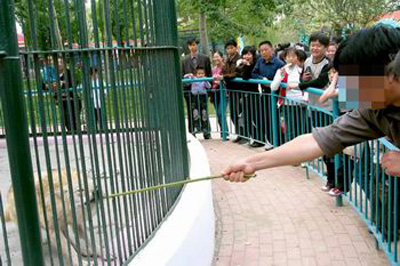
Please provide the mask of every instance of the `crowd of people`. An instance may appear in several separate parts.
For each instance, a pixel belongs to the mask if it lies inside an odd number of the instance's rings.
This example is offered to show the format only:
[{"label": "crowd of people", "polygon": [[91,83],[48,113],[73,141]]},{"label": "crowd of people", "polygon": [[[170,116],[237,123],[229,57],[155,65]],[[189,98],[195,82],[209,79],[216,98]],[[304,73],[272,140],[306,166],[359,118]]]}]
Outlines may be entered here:
[{"label": "crowd of people", "polygon": [[[273,44],[269,41],[264,41],[259,44],[258,49],[252,46],[247,46],[243,48],[240,55],[237,43],[232,39],[225,43],[225,58],[222,51],[214,51],[212,58],[213,68],[208,56],[199,54],[196,39],[189,39],[187,43],[190,52],[182,61],[183,77],[197,78],[194,74],[198,68],[205,70],[205,77],[213,77],[212,89],[207,91],[207,96],[214,105],[221,131],[227,129],[227,123],[222,115],[229,104],[230,116],[235,132],[239,136],[233,141],[242,144],[252,140],[251,147],[262,147],[266,143],[273,144],[273,133],[269,126],[276,120],[279,128],[283,127],[280,122],[284,113],[295,113],[304,112],[304,105],[300,105],[301,101],[325,107],[315,96],[310,96],[303,91],[309,87],[325,89],[329,83],[329,72],[334,54],[338,46],[338,42],[332,42],[324,33],[315,33],[310,36],[310,57],[305,50],[305,46],[299,44],[287,45],[278,45],[278,50],[274,49]],[[193,105],[198,106],[201,101],[197,98],[191,97],[191,88],[198,85],[184,84],[184,92],[187,109],[189,125],[189,132],[195,135],[201,131],[207,140],[210,130],[208,113],[205,109],[203,117],[197,116],[197,110],[192,110]],[[287,132],[287,127],[282,137],[276,137],[276,144],[279,145],[292,139],[301,132],[304,132],[304,125],[300,129],[292,122],[291,132]],[[271,90],[279,92],[278,108],[284,105],[275,120],[269,112],[272,108],[271,97],[262,97],[271,94]],[[242,84],[234,81],[237,76],[245,80],[252,79],[270,80],[273,86],[259,86],[255,84]],[[227,91],[227,95],[221,95],[218,91],[221,82]],[[200,128],[193,125],[195,119],[206,125]],[[287,90],[280,86],[281,82],[287,82],[290,86]],[[224,96],[227,104],[222,106],[221,101]],[[283,96],[287,99],[285,104]],[[324,96],[324,101],[329,97]],[[286,120],[290,119],[286,114]]]},{"label": "crowd of people", "polygon": [[[322,156],[326,165],[327,183],[321,189],[333,196],[338,196],[349,189],[351,180],[345,178],[345,172],[351,172],[344,154],[335,167],[334,155],[346,147],[368,140],[387,135],[396,146],[400,145],[399,88],[398,75],[400,71],[400,57],[393,63],[391,72],[384,75],[388,65],[393,58],[393,51],[397,52],[400,47],[399,31],[382,25],[361,31],[342,43],[328,38],[324,33],[315,33],[310,36],[309,51],[297,44],[281,46],[276,50],[270,41],[262,41],[257,48],[249,46],[244,47],[240,55],[236,42],[232,39],[225,44],[225,58],[220,50],[213,53],[213,69],[207,55],[199,55],[196,41],[192,39],[188,41],[190,52],[182,61],[184,75],[192,75],[198,68],[206,69],[204,77],[213,77],[213,83],[208,91],[204,86],[203,95],[208,95],[216,110],[218,123],[222,130],[227,128],[223,109],[228,105],[233,126],[231,131],[237,136],[233,142],[242,144],[250,141],[250,147],[257,148],[269,143],[281,147],[274,149],[272,145],[267,145],[265,150],[274,150],[256,155],[227,167],[224,172],[225,178],[232,181],[246,181],[245,175],[261,169],[290,164],[298,164]],[[352,101],[358,101],[360,107],[369,105],[370,109],[350,110],[354,108],[341,108],[339,118],[334,122],[318,109],[332,110],[332,102],[328,100],[338,96],[338,84],[361,92]],[[192,110],[188,110],[189,132],[195,135],[201,131],[206,139],[210,139],[210,128],[207,108],[205,104],[201,118],[208,127],[195,127],[190,121],[199,119]],[[390,152],[384,156],[384,170],[389,174],[400,175],[400,152]],[[238,77],[245,79],[258,79],[270,81],[270,85],[262,86],[252,83],[238,83],[233,80]],[[322,90],[322,96],[306,93],[305,89],[310,87]],[[193,94],[193,86],[187,84],[184,90],[186,99]],[[273,90],[280,96],[275,107],[270,95]],[[274,136],[272,129],[275,122],[283,137]],[[186,101],[188,108],[197,103],[193,97]],[[223,82],[226,94],[215,93]],[[368,50],[363,44],[368,42],[377,42]],[[225,104],[222,108],[220,96],[225,97]],[[388,102],[382,100],[383,91]],[[274,114],[270,111],[274,108],[278,111]],[[305,110],[307,105],[315,107]],[[283,81],[288,87],[280,86]],[[387,95],[388,86],[392,91]],[[389,76],[391,84],[386,83]],[[377,75],[383,79],[376,80]],[[348,90],[347,96],[353,92]],[[205,96],[202,101],[208,101]],[[367,88],[361,93],[363,87]],[[273,119],[272,115],[278,116]]]},{"label": "crowd of people", "polygon": [[[257,170],[298,163],[314,159],[324,155],[331,157],[340,152],[345,148],[366,141],[376,139],[380,137],[387,137],[395,146],[400,147],[400,52],[400,33],[397,29],[385,26],[375,26],[360,31],[339,45],[333,61],[334,75],[333,84],[341,80],[346,87],[346,94],[351,97],[346,101],[358,101],[360,108],[345,113],[338,118],[330,125],[323,127],[317,127],[309,134],[302,135],[272,151],[255,155],[234,163],[227,167],[223,172],[226,179],[235,182],[242,182],[247,181],[246,175],[252,174]],[[382,168],[387,175],[400,176],[400,151],[389,151],[383,157]],[[329,69],[322,66],[319,77]],[[357,90],[357,94],[350,90]]]},{"label": "crowd of people", "polygon": [[[307,113],[306,103],[320,107],[329,108],[329,104],[326,100],[336,95],[336,89],[320,98],[303,91],[309,87],[324,89],[335,86],[329,86],[337,77],[336,73],[332,67],[332,61],[338,46],[338,42],[332,42],[324,33],[315,33],[310,36],[310,50],[306,51],[305,47],[299,44],[287,45],[278,45],[276,51],[271,41],[264,41],[259,44],[258,48],[247,46],[243,48],[240,56],[237,43],[233,40],[229,40],[225,45],[226,56],[220,51],[215,51],[212,56],[214,67],[210,68],[211,63],[208,56],[199,54],[196,40],[191,39],[187,42],[190,52],[182,61],[183,78],[213,77],[213,84],[207,85],[208,82],[197,82],[184,85],[184,93],[186,101],[189,125],[189,132],[195,135],[202,132],[205,139],[211,138],[207,104],[208,98],[214,105],[217,115],[218,123],[222,131],[227,129],[227,123],[224,115],[226,106],[229,106],[231,122],[237,137],[232,142],[242,144],[249,142],[251,148],[263,147],[267,142],[266,150],[274,149],[272,144],[279,146],[303,133],[310,132],[311,128],[325,125],[328,119],[311,119],[322,115],[315,109]],[[340,195],[343,188],[341,183],[339,189],[334,189],[334,173],[329,176],[327,185],[322,188],[333,196]],[[247,80],[251,79],[268,80],[272,84],[260,86],[256,83],[238,83],[233,80],[238,77]],[[324,160],[327,165],[327,169],[333,169],[334,160],[324,155]],[[277,92],[279,96],[276,107],[272,104],[271,91]],[[279,136],[274,136],[272,128],[274,122],[280,131]],[[222,95],[219,90],[221,82],[225,85]],[[287,89],[281,86],[281,82],[288,83]],[[273,114],[271,108],[276,108],[277,112]],[[221,101],[221,97],[225,97],[224,105]],[[198,86],[201,86],[201,97],[199,93]]]}]

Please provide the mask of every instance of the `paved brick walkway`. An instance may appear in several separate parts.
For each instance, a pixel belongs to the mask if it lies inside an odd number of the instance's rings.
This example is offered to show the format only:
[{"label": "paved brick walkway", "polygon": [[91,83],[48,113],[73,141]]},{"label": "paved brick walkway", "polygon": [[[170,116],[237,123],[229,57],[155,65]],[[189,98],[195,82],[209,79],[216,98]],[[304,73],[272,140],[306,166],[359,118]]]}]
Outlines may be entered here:
[{"label": "paved brick walkway", "polygon": [[[214,266],[223,266],[227,265],[242,266],[292,265],[296,266],[307,265],[348,265],[355,266],[360,265],[383,266],[389,264],[383,252],[375,250],[375,242],[364,223],[350,206],[335,207],[334,199],[320,190],[323,182],[319,177],[313,176],[307,181],[304,168],[292,166],[260,171],[255,179],[243,184],[234,184],[220,180],[213,181],[213,189],[216,214],[216,242],[214,262]],[[240,145],[229,142],[224,143],[219,140],[201,140],[208,154],[212,172],[217,174],[229,162],[263,150],[262,147],[256,150]]]}]

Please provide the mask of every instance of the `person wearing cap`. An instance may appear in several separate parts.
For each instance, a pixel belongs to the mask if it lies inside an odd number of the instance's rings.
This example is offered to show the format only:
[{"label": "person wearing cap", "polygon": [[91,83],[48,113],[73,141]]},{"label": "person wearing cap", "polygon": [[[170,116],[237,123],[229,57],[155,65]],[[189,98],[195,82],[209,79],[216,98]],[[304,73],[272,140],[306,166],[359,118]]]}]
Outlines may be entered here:
[{"label": "person wearing cap", "polygon": [[[334,67],[339,73],[339,83],[345,84],[349,96],[358,90],[358,108],[341,116],[328,126],[313,129],[312,133],[300,136],[274,150],[250,156],[226,167],[222,172],[225,179],[232,182],[244,182],[248,180],[245,176],[252,174],[256,171],[280,166],[297,164],[303,162],[312,160],[324,155],[332,156],[340,152],[345,148],[362,142],[386,136],[395,146],[400,147],[400,52],[400,31],[388,26],[376,25],[376,26],[359,31],[341,44],[336,53],[334,61]],[[385,154],[383,160],[383,166],[386,174],[400,176],[399,162],[400,152],[393,151]]]},{"label": "person wearing cap", "polygon": [[[194,76],[195,71],[197,68],[201,68],[205,70],[206,77],[212,77],[211,61],[209,57],[198,53],[198,44],[197,39],[191,38],[187,40],[187,44],[190,54],[186,55],[182,61],[182,77],[187,76]],[[189,132],[193,134],[194,132],[193,118],[191,114],[191,105],[196,104],[191,101],[191,84],[184,84],[184,97],[186,102],[188,118],[188,124]],[[209,138],[209,134],[205,134],[207,135],[203,136]]]}]

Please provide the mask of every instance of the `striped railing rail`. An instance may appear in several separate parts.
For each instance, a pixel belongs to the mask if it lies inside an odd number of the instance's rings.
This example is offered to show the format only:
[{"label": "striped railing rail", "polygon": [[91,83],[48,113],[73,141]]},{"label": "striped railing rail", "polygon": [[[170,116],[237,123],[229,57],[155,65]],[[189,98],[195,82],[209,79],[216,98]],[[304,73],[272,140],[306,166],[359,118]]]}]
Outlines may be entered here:
[{"label": "striped railing rail", "polygon": [[399,265],[398,256],[399,249],[398,244],[400,234],[399,229],[399,186],[398,177],[387,175],[382,165],[383,161],[383,155],[390,151],[399,151],[399,148],[394,145],[384,138],[379,139],[366,142],[347,148],[343,154],[341,160],[344,166],[343,171],[345,198],[358,213],[366,223],[370,231],[375,237],[377,245],[383,248],[392,265]]},{"label": "striped railing rail", "polygon": [[[186,179],[189,175],[188,151],[184,129],[179,58],[175,5],[174,0],[152,1],[135,0],[131,1],[56,1],[28,0],[16,7],[13,0],[0,1],[0,136],[0,146],[3,153],[8,152],[9,170],[1,173],[11,174],[2,179],[8,190],[5,208],[17,212],[9,218],[19,225],[18,233],[9,237],[10,249],[13,265],[40,266],[45,265],[127,265],[152,237],[176,204],[182,190],[182,186],[135,195],[110,199],[107,195]],[[16,32],[17,18],[21,21],[26,43],[25,51],[19,52]]]},{"label": "striped railing rail", "polygon": [[[212,115],[217,114],[215,124],[211,128],[221,132],[221,137],[226,138],[228,134],[238,136],[246,140],[249,144],[255,143],[269,147],[281,145],[302,134],[310,133],[313,127],[318,127],[325,126],[331,123],[337,117],[339,113],[337,101],[332,101],[330,109],[323,108],[317,104],[308,102],[298,99],[290,99],[268,90],[272,81],[255,79],[244,80],[240,78],[236,78],[230,81],[240,85],[240,87],[236,86],[232,89],[226,89],[226,82],[221,82],[218,90],[208,90],[204,96],[213,103],[213,107],[207,105],[207,114]],[[334,158],[320,158],[306,164],[307,176],[309,176],[309,170],[325,178],[327,177],[324,160],[332,166],[339,157]],[[187,106],[186,113],[193,112],[193,107],[200,107],[199,95],[192,95],[188,87],[184,92]],[[197,130],[191,121],[192,117],[188,114],[188,131],[196,134],[201,131],[203,121],[200,118]],[[202,81],[212,82],[213,78],[202,78],[200,79],[184,79],[183,83],[203,82]],[[323,90],[314,88],[308,88],[304,92],[317,96],[322,95]],[[281,82],[280,87],[284,88],[288,85]],[[341,205],[341,197],[338,197],[337,204]],[[222,127],[227,128],[227,130],[222,130]],[[277,109],[277,103],[281,105]],[[249,85],[254,87],[249,88]]]}]

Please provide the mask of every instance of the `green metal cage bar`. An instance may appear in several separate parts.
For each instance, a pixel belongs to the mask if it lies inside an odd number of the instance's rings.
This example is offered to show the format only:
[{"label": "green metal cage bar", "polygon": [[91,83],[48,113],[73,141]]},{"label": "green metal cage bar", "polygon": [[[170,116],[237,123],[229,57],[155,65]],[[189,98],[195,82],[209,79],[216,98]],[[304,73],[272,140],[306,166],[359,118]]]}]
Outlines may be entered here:
[{"label": "green metal cage bar", "polygon": [[[47,244],[40,250],[41,245],[40,238],[35,239],[33,230],[24,234],[27,225],[20,222],[20,238],[32,237],[32,242],[22,241],[24,254],[35,254],[38,259],[43,253],[43,263],[32,264],[32,258],[26,259],[24,265],[82,265],[86,263],[93,265],[127,264],[156,231],[165,218],[173,209],[181,191],[181,187],[168,188],[155,192],[115,199],[103,200],[100,196],[164,183],[181,181],[189,176],[188,156],[183,117],[182,95],[178,92],[183,82],[179,77],[180,69],[177,41],[175,1],[131,0],[75,1],[57,0],[27,0],[25,11],[16,14],[23,17],[22,29],[27,41],[25,50],[19,52],[14,33],[4,26],[15,26],[15,17],[12,9],[2,8],[0,32],[7,31],[7,36],[13,36],[13,43],[0,42],[0,65],[8,64],[1,70],[10,71],[8,46],[14,52],[13,59],[17,64],[12,69],[24,71],[13,79],[21,81],[18,90],[12,91],[19,96],[19,104],[12,107],[22,108],[13,118],[20,114],[27,117],[27,124],[17,120],[21,125],[15,129],[26,128],[30,134],[22,136],[25,130],[20,130],[18,135],[10,134],[9,124],[11,96],[1,97],[6,100],[0,106],[0,131],[1,136],[9,138],[19,137],[26,145],[26,155],[21,157],[35,165],[30,171],[32,178],[25,191],[29,188],[32,192],[24,194],[34,206],[28,210],[37,219],[30,219],[29,228],[43,229]],[[2,81],[0,88],[3,92],[8,85]],[[3,8],[9,5],[9,1],[2,1]],[[17,210],[22,212],[25,208],[17,205]],[[13,167],[18,171],[30,170]],[[18,184],[14,184],[14,190],[18,190]]]},{"label": "green metal cage bar", "polygon": [[22,98],[22,78],[18,52],[18,45],[16,35],[16,28],[14,20],[14,5],[13,1],[0,1],[0,32],[2,39],[0,46],[3,51],[0,60],[0,87],[1,103],[4,114],[4,122],[6,127],[6,131],[8,151],[15,201],[19,223],[19,230],[20,242],[23,243],[22,248],[23,260],[25,265],[43,265],[41,242],[40,234],[34,185],[32,164],[30,160],[31,155],[29,150],[28,133],[25,110]]}]

